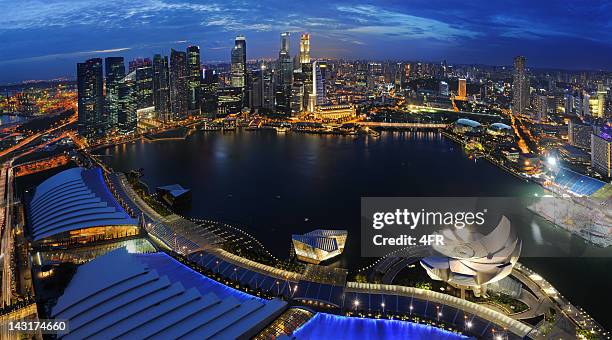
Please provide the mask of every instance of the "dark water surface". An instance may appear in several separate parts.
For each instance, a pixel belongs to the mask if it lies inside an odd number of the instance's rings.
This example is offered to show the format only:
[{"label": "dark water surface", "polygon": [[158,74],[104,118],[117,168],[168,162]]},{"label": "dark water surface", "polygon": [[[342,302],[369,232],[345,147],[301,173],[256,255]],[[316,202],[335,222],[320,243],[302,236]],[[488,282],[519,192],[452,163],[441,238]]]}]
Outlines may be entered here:
[{"label": "dark water surface", "polygon": [[[345,253],[334,265],[355,269],[372,261],[359,258],[360,198],[390,196],[528,196],[542,193],[541,188],[511,175],[483,160],[470,160],[463,153],[460,147],[436,133],[386,132],[379,138],[289,133],[277,135],[274,131],[240,132],[197,132],[183,141],[136,142],[103,150],[106,162],[119,172],[144,167],[144,180],[153,191],[156,186],[178,183],[193,190],[192,206],[183,213],[192,217],[211,218],[240,226],[252,233],[274,254],[285,257],[289,252],[291,235],[319,228],[348,229],[349,237]],[[589,259],[525,259],[524,263],[539,272],[577,305],[582,306],[604,323],[607,316],[599,293],[606,291],[612,280],[612,272],[608,268],[612,263],[609,258]],[[526,248],[533,246],[548,247],[562,254],[574,254],[576,250],[597,256],[609,255],[612,250],[595,248],[539,219],[531,219],[518,231]],[[587,289],[583,282],[590,282]]]}]

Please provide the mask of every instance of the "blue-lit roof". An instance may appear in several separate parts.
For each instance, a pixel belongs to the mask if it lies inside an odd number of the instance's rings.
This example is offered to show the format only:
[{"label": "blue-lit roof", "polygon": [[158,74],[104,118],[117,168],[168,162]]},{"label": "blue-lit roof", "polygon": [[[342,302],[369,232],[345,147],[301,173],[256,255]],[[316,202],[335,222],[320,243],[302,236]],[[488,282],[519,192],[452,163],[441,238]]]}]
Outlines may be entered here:
[{"label": "blue-lit roof", "polygon": [[565,168],[560,168],[554,178],[554,183],[563,188],[576,194],[586,196],[591,195],[603,187],[606,183],[597,179],[583,175]]},{"label": "blue-lit roof", "polygon": [[216,285],[223,285],[213,280],[199,281],[202,286],[199,291],[195,286],[187,287],[180,281],[176,281],[174,276],[160,275],[156,267],[165,266],[164,261],[175,270],[185,270],[192,276],[192,271],[167,255],[159,256],[155,259],[153,267],[140,256],[128,253],[124,247],[106,254],[80,266],[62,295],[52,310],[50,317],[69,320],[69,333],[62,339],[111,339],[115,338],[130,339],[154,338],[159,339],[191,338],[195,339],[222,338],[226,339],[247,338],[255,335],[272,318],[280,314],[285,308],[287,303],[279,299],[267,300],[252,297],[245,300],[232,295],[221,297],[216,294]]},{"label": "blue-lit roof", "polygon": [[472,120],[464,118],[463,118],[456,120],[456,124],[473,127],[474,128],[480,127],[481,125],[479,122]]},{"label": "blue-lit roof", "polygon": [[64,232],[98,226],[137,225],[137,220],[130,217],[118,203],[110,192],[103,179],[101,169],[97,168],[88,169],[77,167],[66,170],[55,175],[46,180],[37,187],[29,204],[28,215],[33,237],[35,241]]}]

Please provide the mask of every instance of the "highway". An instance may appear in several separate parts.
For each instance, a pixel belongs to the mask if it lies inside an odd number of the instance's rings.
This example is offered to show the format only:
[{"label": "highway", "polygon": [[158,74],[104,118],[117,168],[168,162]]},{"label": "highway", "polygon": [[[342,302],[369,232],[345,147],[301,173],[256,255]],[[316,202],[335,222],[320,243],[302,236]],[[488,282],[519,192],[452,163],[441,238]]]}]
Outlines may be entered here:
[{"label": "highway", "polygon": [[11,261],[13,248],[14,232],[12,226],[12,213],[13,181],[12,160],[2,165],[2,194],[0,198],[0,205],[2,209],[3,220],[2,239],[0,248],[2,256],[2,297],[2,307],[7,306],[11,304],[12,298],[12,279],[13,271],[11,267]]}]

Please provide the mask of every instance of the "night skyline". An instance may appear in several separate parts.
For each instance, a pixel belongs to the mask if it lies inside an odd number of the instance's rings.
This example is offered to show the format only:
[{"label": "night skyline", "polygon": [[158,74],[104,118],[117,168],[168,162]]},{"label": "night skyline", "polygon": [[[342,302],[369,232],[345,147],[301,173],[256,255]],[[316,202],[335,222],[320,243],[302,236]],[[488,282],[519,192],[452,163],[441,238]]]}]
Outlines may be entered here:
[{"label": "night skyline", "polygon": [[120,1],[100,3],[93,1],[41,1],[26,0],[16,5],[4,0],[4,14],[0,20],[0,47],[3,52],[0,61],[0,84],[26,80],[75,76],[74,62],[95,56],[100,57],[120,55],[128,59],[161,53],[168,54],[170,48],[184,49],[188,44],[199,45],[202,51],[202,62],[229,61],[235,35],[244,34],[249,43],[248,59],[275,57],[280,46],[279,32],[292,31],[291,54],[297,54],[298,32],[312,33],[312,57],[363,59],[385,59],[439,61],[446,60],[450,63],[511,65],[513,56],[526,55],[529,67],[573,69],[612,69],[612,60],[606,57],[612,53],[612,20],[605,14],[610,13],[610,4],[602,1],[554,6],[549,3],[515,1],[498,4],[467,2],[458,6],[456,2],[444,1],[433,3],[418,0],[405,4],[397,0],[374,3],[327,2],[286,4],[276,0],[254,3],[231,1],[225,3],[152,0],[138,2]]}]

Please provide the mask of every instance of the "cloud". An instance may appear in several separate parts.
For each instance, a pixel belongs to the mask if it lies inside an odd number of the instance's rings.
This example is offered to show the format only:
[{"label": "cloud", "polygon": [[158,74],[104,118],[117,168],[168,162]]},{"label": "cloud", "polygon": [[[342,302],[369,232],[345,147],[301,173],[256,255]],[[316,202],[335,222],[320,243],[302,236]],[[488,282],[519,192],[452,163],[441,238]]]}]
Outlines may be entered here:
[{"label": "cloud", "polygon": [[56,59],[69,58],[83,56],[98,56],[102,54],[106,54],[119,52],[131,50],[131,47],[122,47],[120,48],[115,48],[98,50],[70,52],[66,53],[52,54],[31,57],[7,60],[0,60],[0,65],[14,64],[18,63],[31,62],[36,62]]},{"label": "cloud", "polygon": [[433,39],[447,41],[452,41],[461,38],[476,38],[482,34],[468,29],[455,26],[439,20],[418,16],[408,14],[401,12],[386,10],[376,6],[366,5],[359,5],[357,6],[338,6],[336,10],[348,14],[348,18],[353,20],[353,27],[348,28],[347,31],[353,33],[364,34],[385,35],[391,37],[414,39]]}]

